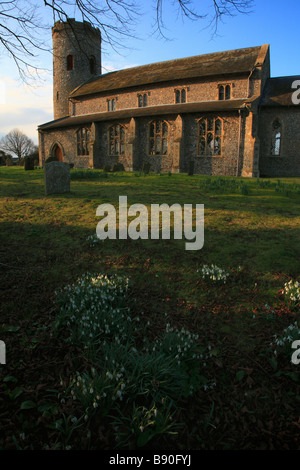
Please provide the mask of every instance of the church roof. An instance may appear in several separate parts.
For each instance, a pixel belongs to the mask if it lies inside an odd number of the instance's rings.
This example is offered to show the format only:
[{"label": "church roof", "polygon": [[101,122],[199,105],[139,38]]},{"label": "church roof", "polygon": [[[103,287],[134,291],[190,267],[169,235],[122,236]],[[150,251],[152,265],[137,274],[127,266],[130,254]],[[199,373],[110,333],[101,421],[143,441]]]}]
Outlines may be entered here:
[{"label": "church roof", "polygon": [[263,46],[253,47],[207,54],[172,60],[145,65],[107,73],[92,79],[79,86],[71,93],[70,97],[76,97],[109,91],[158,83],[200,77],[206,77],[248,73],[252,71],[255,66],[262,65],[269,47],[267,44]]},{"label": "church roof", "polygon": [[244,108],[247,100],[241,99],[233,99],[221,101],[217,100],[213,101],[206,101],[190,103],[153,106],[138,108],[134,108],[105,112],[71,116],[59,119],[40,125],[39,129],[44,130],[54,128],[67,127],[88,124],[92,122],[106,121],[125,118],[148,116],[152,116],[189,113],[198,112],[208,112],[235,111]]},{"label": "church roof", "polygon": [[300,81],[300,75],[296,76],[288,76],[272,78],[268,79],[263,92],[260,104],[262,106],[274,107],[275,106],[295,106],[292,100],[292,96],[293,94],[299,86],[295,88],[291,88],[294,81]]}]

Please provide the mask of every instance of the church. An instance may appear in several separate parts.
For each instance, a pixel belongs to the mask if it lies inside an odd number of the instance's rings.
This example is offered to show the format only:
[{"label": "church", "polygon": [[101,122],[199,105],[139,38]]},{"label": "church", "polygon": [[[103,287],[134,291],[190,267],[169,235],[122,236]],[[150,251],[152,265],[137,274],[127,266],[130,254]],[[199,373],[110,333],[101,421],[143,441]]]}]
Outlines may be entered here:
[{"label": "church", "polygon": [[146,163],[151,172],[191,172],[204,175],[221,175],[251,177],[291,177],[300,175],[300,76],[270,77],[270,52],[268,44],[252,47],[183,58],[145,65],[102,74],[101,67],[101,35],[99,30],[88,23],[70,19],[66,22],[57,21],[52,28],[53,48],[53,98],[54,120],[38,126],[40,167],[51,157],[71,164],[76,168],[112,168],[119,162],[126,171],[141,171]]}]

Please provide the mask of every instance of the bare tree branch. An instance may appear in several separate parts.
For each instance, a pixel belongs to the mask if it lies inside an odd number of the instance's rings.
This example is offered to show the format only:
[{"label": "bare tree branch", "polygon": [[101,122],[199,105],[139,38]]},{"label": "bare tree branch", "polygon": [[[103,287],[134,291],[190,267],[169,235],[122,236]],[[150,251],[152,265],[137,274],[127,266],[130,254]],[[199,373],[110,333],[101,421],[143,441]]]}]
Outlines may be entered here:
[{"label": "bare tree branch", "polygon": [[[101,31],[102,41],[118,52],[124,45],[124,38],[135,37],[135,26],[141,14],[136,0],[8,0],[0,1],[0,46],[14,61],[18,69],[20,77],[25,81],[34,73],[38,73],[39,67],[34,63],[41,51],[52,51],[52,45],[42,38],[49,37],[49,30],[52,25],[46,23],[40,16],[41,11],[51,11],[53,21],[66,21],[74,17],[79,20],[88,22]],[[165,37],[165,32],[163,5],[169,2],[182,15],[183,19],[195,21],[209,19],[209,13],[204,11],[199,0],[153,0],[156,20],[155,27],[161,37]],[[217,32],[219,22],[226,16],[249,13],[254,0],[210,0],[212,12],[213,12],[209,21]]]},{"label": "bare tree branch", "polygon": [[15,154],[18,158],[20,164],[21,159],[28,155],[32,154],[36,149],[34,142],[18,129],[14,129],[1,139],[0,143],[0,147],[3,151],[8,152]]}]

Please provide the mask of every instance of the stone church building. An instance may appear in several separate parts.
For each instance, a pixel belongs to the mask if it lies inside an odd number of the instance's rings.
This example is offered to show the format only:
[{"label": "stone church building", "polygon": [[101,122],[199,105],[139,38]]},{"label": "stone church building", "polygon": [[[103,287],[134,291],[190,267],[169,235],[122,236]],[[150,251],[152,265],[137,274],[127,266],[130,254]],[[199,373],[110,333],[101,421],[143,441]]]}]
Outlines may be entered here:
[{"label": "stone church building", "polygon": [[74,164],[75,168],[103,168],[121,161],[126,171],[141,171],[144,164],[149,162],[153,172],[188,172],[192,166],[196,174],[255,177],[260,176],[300,176],[300,103],[300,76],[270,78],[270,54],[268,45],[208,54],[162,62],[101,74],[101,38],[99,30],[86,23],[70,20],[66,22],[56,22],[52,28],[53,44],[53,86],[54,120],[39,126],[40,166],[44,164],[48,156],[56,156],[59,160]]}]

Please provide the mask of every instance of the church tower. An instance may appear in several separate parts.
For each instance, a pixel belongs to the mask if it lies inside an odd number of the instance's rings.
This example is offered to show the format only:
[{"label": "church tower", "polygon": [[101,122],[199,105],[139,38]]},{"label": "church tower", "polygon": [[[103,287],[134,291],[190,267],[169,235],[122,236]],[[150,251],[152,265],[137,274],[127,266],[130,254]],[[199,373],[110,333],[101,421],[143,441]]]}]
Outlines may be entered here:
[{"label": "church tower", "polygon": [[53,98],[54,120],[70,115],[69,106],[69,94],[77,87],[88,80],[101,74],[101,35],[99,29],[93,27],[87,22],[78,22],[73,19],[68,19],[66,22],[56,21],[52,29],[53,49]]}]

